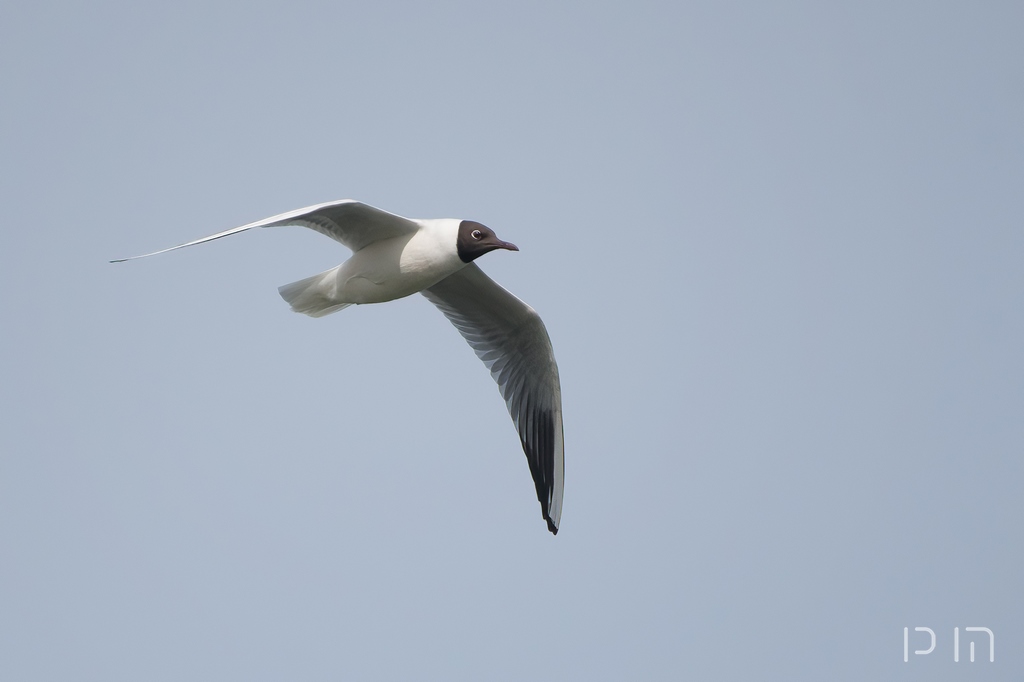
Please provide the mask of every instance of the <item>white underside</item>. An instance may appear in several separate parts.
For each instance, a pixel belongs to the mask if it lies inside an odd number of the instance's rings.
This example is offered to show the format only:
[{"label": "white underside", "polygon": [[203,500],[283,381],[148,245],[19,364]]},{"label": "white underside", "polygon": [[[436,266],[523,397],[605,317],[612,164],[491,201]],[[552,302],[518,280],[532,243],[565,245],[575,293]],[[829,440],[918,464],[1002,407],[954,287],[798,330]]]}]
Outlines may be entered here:
[{"label": "white underside", "polygon": [[457,221],[423,221],[423,229],[414,234],[375,242],[356,252],[344,263],[325,272],[280,287],[279,292],[294,311],[315,317],[321,317],[354,304],[380,303],[411,295],[431,286],[466,266],[451,247],[457,227]]}]

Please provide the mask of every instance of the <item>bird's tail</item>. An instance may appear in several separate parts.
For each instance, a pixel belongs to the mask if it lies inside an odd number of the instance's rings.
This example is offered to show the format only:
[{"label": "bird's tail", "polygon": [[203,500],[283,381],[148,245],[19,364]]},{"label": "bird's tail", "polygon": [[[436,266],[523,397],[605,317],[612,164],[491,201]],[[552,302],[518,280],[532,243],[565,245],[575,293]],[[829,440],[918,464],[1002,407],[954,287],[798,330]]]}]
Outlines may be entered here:
[{"label": "bird's tail", "polygon": [[322,273],[279,287],[279,292],[283,299],[290,304],[293,311],[315,317],[321,317],[348,307],[352,303],[338,303],[332,296],[335,289],[338,267]]}]

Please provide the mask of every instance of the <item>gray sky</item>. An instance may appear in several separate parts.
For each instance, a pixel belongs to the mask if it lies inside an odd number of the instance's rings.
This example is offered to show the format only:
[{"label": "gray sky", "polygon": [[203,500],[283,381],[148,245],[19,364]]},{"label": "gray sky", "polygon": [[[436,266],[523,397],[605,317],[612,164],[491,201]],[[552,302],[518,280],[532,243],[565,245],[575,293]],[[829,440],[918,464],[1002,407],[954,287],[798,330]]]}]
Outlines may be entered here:
[{"label": "gray sky", "polygon": [[[0,667],[11,680],[560,679],[1010,680],[1023,676],[1024,230],[1024,7],[1019,3],[373,3],[6,3],[0,11],[0,193],[6,218],[0,237]],[[407,216],[479,219],[523,250],[486,255],[479,265],[544,316],[560,365],[565,413],[566,495],[560,535],[546,532],[519,442],[491,378],[446,319],[420,296],[313,320],[291,313],[275,288],[340,263],[347,250],[300,227],[259,231],[139,262],[111,266],[106,260],[166,247],[293,208],[352,197]],[[989,664],[982,634],[975,664],[967,661],[967,626],[993,629],[997,661]],[[961,662],[953,663],[953,627],[961,628]],[[910,627],[910,662],[903,663],[903,627]]]}]

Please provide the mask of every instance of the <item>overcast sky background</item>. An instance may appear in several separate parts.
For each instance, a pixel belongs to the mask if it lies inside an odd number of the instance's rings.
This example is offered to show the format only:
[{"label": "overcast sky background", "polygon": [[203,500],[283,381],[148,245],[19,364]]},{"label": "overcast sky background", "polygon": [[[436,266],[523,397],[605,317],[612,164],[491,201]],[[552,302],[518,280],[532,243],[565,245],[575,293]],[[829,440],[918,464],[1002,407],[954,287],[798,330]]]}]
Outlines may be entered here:
[{"label": "overcast sky background", "polygon": [[[0,387],[0,669],[9,680],[561,679],[1010,680],[1024,676],[1024,39],[1024,5],[1016,2],[682,3],[437,3],[4,3],[0,9]],[[523,250],[484,256],[482,269],[540,311],[551,334],[562,377],[566,450],[565,508],[558,537],[547,533],[517,436],[489,374],[444,317],[420,296],[313,320],[290,312],[275,287],[337,265],[349,252],[303,228],[261,230],[143,261],[112,265],[107,260],[155,250],[291,209],[351,197],[406,216],[475,218]],[[989,626],[996,634],[996,661],[968,659],[965,626]],[[903,663],[903,627],[911,628],[911,650],[928,646],[917,625],[936,630],[936,651]],[[961,627],[960,663],[953,663],[953,627]]]}]

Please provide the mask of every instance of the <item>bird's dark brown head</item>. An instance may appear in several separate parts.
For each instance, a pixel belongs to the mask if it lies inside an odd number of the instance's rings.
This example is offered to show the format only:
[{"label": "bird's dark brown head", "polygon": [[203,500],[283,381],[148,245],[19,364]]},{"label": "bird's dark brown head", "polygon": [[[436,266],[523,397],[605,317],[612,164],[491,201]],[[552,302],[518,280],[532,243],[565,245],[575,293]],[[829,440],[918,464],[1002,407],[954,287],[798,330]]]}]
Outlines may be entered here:
[{"label": "bird's dark brown head", "polygon": [[463,262],[468,263],[489,252],[496,249],[505,249],[515,251],[520,250],[513,244],[500,240],[491,229],[477,222],[465,220],[460,223],[457,240],[457,249],[459,257]]}]

